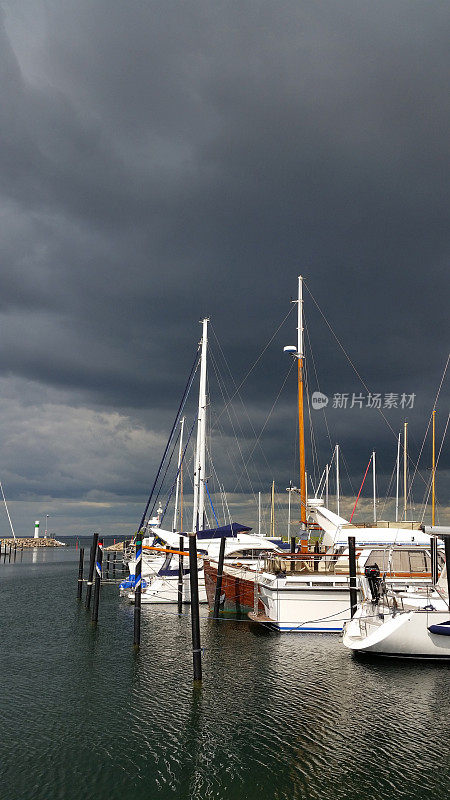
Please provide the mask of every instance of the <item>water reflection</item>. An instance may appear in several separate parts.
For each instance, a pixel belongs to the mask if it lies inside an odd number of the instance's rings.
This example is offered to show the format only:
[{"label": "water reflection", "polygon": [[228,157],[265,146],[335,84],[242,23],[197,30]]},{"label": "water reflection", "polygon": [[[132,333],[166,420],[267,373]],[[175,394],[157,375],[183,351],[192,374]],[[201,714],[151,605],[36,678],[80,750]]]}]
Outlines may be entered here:
[{"label": "water reflection", "polygon": [[137,656],[133,651],[133,608],[118,598],[117,585],[102,586],[98,627],[94,629],[82,603],[76,601],[78,554],[72,549],[72,559],[57,555],[25,554],[23,562],[0,564],[3,620],[1,661],[3,721],[2,791],[10,800],[32,796],[34,800],[95,798],[146,800],[176,798],[180,800],[289,800],[293,798],[363,800],[382,797],[443,800],[450,772],[447,760],[440,757],[436,768],[436,751],[443,747],[450,730],[450,716],[444,701],[450,685],[446,666],[357,661],[343,648],[339,637],[306,635],[253,635],[247,621],[211,622],[203,608],[201,626],[204,679],[202,690],[193,691],[190,614],[178,617],[175,607],[144,607],[142,618],[142,646]]}]

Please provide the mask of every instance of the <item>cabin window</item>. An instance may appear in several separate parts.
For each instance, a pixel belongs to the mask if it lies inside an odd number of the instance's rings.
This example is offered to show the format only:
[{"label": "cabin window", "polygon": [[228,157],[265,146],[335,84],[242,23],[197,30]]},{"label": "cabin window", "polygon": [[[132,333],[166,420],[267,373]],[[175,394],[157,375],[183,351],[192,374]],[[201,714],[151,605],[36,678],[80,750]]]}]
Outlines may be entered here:
[{"label": "cabin window", "polygon": [[254,560],[258,558],[261,554],[268,551],[261,549],[249,549],[245,550],[242,550],[229,553],[226,557],[232,559],[236,559],[240,560],[245,559],[250,559]]},{"label": "cabin window", "polygon": [[367,566],[377,563],[382,572],[390,570],[395,573],[425,573],[431,571],[431,564],[429,554],[423,551],[400,549],[395,549],[391,551],[378,549],[371,552],[367,560],[366,565]]},{"label": "cabin window", "polygon": [[[410,552],[410,558],[411,572],[416,573],[431,571],[427,570],[426,557],[425,553],[421,552]],[[431,564],[429,568],[431,569]]]}]

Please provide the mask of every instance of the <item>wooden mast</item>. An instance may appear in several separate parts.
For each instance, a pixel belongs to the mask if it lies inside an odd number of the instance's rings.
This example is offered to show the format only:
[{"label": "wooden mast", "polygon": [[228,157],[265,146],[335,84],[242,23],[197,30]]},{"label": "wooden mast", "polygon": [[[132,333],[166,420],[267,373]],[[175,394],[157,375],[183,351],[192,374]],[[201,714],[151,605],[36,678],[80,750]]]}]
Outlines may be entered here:
[{"label": "wooden mast", "polygon": [[395,521],[398,522],[399,510],[399,496],[400,474],[400,458],[401,436],[401,430],[398,435],[397,451],[396,474],[396,502]]},{"label": "wooden mast", "polygon": [[407,519],[407,430],[408,424],[405,420],[404,425],[404,521],[408,520]]},{"label": "wooden mast", "polygon": [[303,278],[299,275],[298,282],[298,323],[297,327],[298,337],[297,348],[298,370],[298,410],[299,432],[299,459],[300,481],[300,505],[301,540],[304,540],[307,527],[306,506],[305,454],[304,427],[303,377],[303,360],[304,356],[303,349],[303,295],[302,288]]},{"label": "wooden mast", "polygon": [[180,472],[180,529],[182,532],[183,528],[183,462],[181,463]]},{"label": "wooden mast", "polygon": [[[297,359],[298,365],[298,412],[299,446],[300,494],[300,521],[301,529],[300,534],[301,540],[305,540],[307,527],[306,504],[306,483],[305,460],[304,423],[303,380],[303,304],[302,285],[303,279],[301,275],[298,278],[298,301],[292,301],[297,303],[298,308],[297,335],[297,345],[291,345],[284,347],[284,351],[290,353]],[[291,535],[291,552],[295,552],[296,542],[296,537]]]},{"label": "wooden mast", "polygon": [[435,524],[435,416],[436,412],[434,408],[432,419],[432,526],[436,525]]}]

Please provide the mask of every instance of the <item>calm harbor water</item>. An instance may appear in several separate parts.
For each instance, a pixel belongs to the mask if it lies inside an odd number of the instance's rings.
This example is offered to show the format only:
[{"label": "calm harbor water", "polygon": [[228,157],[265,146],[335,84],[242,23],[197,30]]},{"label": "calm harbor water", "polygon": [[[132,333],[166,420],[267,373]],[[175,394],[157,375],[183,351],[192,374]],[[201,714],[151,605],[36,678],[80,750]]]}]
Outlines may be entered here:
[{"label": "calm harbor water", "polygon": [[93,629],[83,607],[76,603],[77,554],[74,547],[27,552],[14,563],[0,561],[1,632],[1,727],[0,800],[110,800],[168,798],[203,800],[293,800],[304,799],[363,800],[394,798],[445,800],[449,792],[450,680],[446,665],[356,661],[342,646],[338,636],[264,634],[239,621],[213,623],[201,606],[204,682],[202,690],[193,692],[189,615],[178,617],[173,606],[143,608],[141,652],[133,655],[133,609],[119,598],[116,584],[103,586],[98,629]]}]

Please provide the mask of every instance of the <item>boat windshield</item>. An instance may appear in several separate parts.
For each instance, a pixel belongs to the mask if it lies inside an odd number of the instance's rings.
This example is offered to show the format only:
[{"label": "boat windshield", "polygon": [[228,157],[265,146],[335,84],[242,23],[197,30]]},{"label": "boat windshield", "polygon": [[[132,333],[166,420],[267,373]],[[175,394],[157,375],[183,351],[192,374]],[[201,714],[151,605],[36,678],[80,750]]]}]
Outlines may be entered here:
[{"label": "boat windshield", "polygon": [[[413,548],[409,549],[403,547],[401,548],[395,548],[373,549],[367,559],[365,566],[369,566],[377,564],[383,573],[398,575],[431,575],[431,556],[429,550]],[[439,569],[442,569],[443,561],[442,555],[438,553]]]}]

